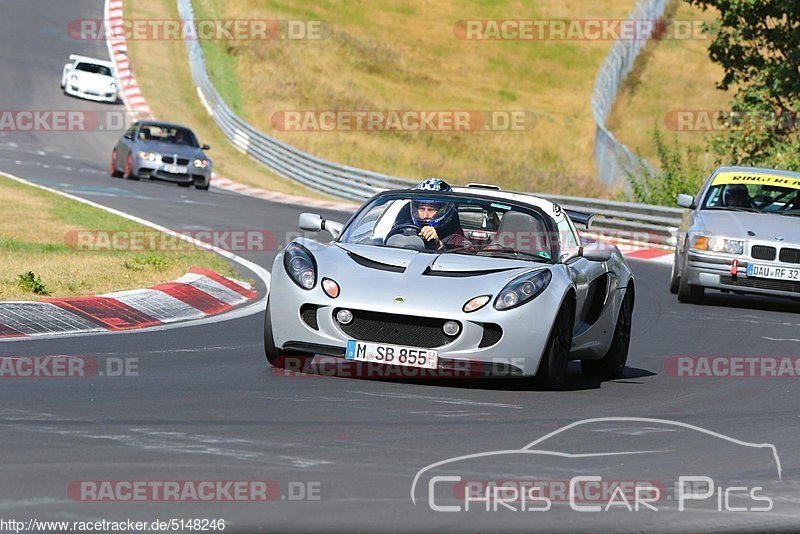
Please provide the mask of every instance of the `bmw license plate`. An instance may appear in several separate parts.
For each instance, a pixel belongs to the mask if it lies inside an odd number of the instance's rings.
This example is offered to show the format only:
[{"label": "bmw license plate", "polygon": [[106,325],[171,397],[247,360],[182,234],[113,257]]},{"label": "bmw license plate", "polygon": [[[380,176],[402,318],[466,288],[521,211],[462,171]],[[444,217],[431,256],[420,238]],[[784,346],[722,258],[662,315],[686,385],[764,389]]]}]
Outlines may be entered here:
[{"label": "bmw license plate", "polygon": [[169,164],[163,166],[164,171],[173,174],[187,174],[188,170],[187,167]]},{"label": "bmw license plate", "polygon": [[437,369],[438,361],[438,351],[432,349],[376,343],[365,342],[354,340],[348,340],[346,355],[346,359],[353,360],[431,369]]},{"label": "bmw license plate", "polygon": [[750,277],[764,278],[780,280],[800,281],[800,268],[789,268],[773,266],[763,265],[748,264],[747,271],[747,276]]}]

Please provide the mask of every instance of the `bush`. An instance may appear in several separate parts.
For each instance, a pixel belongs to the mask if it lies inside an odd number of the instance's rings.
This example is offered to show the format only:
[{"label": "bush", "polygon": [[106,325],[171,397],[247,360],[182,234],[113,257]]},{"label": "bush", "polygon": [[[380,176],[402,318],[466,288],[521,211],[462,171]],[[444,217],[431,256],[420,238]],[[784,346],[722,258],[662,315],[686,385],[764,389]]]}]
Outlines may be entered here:
[{"label": "bush", "polygon": [[45,296],[50,294],[50,293],[42,282],[40,276],[36,275],[31,271],[28,271],[27,273],[19,275],[17,279],[18,286],[23,289],[32,293]]},{"label": "bush", "polygon": [[653,132],[653,139],[661,166],[662,171],[651,171],[641,158],[642,175],[637,175],[630,172],[626,172],[631,188],[632,200],[643,203],[670,206],[675,204],[677,195],[681,193],[693,194],[699,189],[707,173],[699,162],[701,151],[699,147],[691,145],[684,147],[680,145],[676,135],[672,147],[665,141],[663,133],[656,127]]}]

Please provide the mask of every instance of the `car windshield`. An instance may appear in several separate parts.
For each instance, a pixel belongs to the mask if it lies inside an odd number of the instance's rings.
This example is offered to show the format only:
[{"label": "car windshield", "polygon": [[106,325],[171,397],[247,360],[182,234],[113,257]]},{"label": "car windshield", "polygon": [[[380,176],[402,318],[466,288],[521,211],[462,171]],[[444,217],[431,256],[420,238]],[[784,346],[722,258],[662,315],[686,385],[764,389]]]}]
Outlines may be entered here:
[{"label": "car windshield", "polygon": [[553,221],[534,207],[524,208],[497,201],[453,194],[409,191],[408,193],[393,193],[378,197],[364,207],[348,225],[339,241],[343,243],[407,249],[432,253],[454,253],[481,256],[492,256],[548,262],[557,257],[558,243]]},{"label": "car windshield", "polygon": [[793,216],[800,216],[800,191],[797,187],[747,183],[712,185],[708,192],[702,205],[702,209],[717,210],[744,211],[758,213],[768,213]]},{"label": "car windshield", "polygon": [[79,63],[75,66],[75,70],[76,70],[98,74],[106,76],[112,76],[112,72],[110,68],[106,66],[102,65],[95,64],[89,63]]},{"label": "car windshield", "polygon": [[139,134],[139,140],[152,141],[184,146],[199,147],[198,143],[193,133],[189,129],[164,125],[146,124],[141,127]]}]

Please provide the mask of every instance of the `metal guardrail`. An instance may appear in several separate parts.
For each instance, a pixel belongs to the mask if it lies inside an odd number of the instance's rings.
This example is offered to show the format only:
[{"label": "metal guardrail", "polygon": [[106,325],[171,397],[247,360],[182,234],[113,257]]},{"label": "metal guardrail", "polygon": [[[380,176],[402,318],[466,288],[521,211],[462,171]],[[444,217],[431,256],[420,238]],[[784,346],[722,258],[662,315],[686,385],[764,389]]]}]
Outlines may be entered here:
[{"label": "metal guardrail", "polygon": [[[610,184],[627,183],[627,173],[638,175],[643,171],[642,165],[650,171],[654,170],[649,164],[635,155],[623,144],[619,142],[605,125],[622,84],[634,66],[636,58],[649,41],[650,35],[645,38],[629,39],[617,39],[601,65],[596,77],[591,98],[591,107],[596,126],[594,146],[595,161],[598,177],[605,183]],[[650,27],[655,28],[655,22],[661,18],[669,0],[639,0],[628,16],[628,20],[651,21]]]},{"label": "metal guardrail", "polygon": [[[313,189],[339,197],[362,202],[381,190],[412,187],[416,181],[356,168],[324,160],[286,144],[258,130],[236,115],[229,107],[214,87],[207,72],[201,47],[197,39],[187,38],[185,42],[188,50],[191,72],[199,96],[211,116],[230,142],[242,152],[250,156],[276,174],[299,182]],[[552,195],[538,195],[557,201],[565,207],[584,211],[589,210],[596,215],[594,228],[627,232],[647,232],[660,243],[672,244],[670,239],[679,223],[681,210],[637,204]],[[191,0],[177,0],[178,11],[185,25],[192,24],[195,19]],[[603,120],[610,109],[611,102],[608,102]],[[667,0],[655,0],[663,4]]]}]

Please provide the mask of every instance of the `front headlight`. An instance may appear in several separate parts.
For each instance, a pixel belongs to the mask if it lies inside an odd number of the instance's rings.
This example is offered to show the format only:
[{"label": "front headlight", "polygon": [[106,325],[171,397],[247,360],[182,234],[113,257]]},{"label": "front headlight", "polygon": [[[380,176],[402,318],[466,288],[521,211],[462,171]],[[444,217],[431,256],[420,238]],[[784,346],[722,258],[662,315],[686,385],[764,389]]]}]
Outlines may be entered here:
[{"label": "front headlight", "polygon": [[110,82],[109,85],[109,87],[111,90],[115,90],[117,88],[117,84],[114,82]]},{"label": "front headlight", "polygon": [[72,75],[70,78],[70,79],[72,82],[76,82],[78,79],[77,75]]},{"label": "front headlight", "polygon": [[156,154],[151,152],[139,151],[138,150],[137,154],[140,159],[143,159],[149,161],[155,161],[156,159]]},{"label": "front headlight", "polygon": [[500,311],[510,309],[523,304],[531,300],[540,294],[549,284],[553,276],[548,268],[517,277],[507,284],[495,299],[494,308]]},{"label": "front headlight", "polygon": [[303,246],[297,243],[291,243],[284,252],[283,261],[284,267],[287,273],[296,284],[303,289],[308,290],[314,288],[316,281],[316,263],[310,252]]},{"label": "front headlight", "polygon": [[195,159],[194,162],[194,167],[197,168],[206,168],[208,165],[208,161],[203,159]]},{"label": "front headlight", "polygon": [[697,250],[702,250],[721,253],[725,253],[739,255],[743,254],[744,248],[744,241],[702,235],[696,237],[694,241],[693,248]]}]

